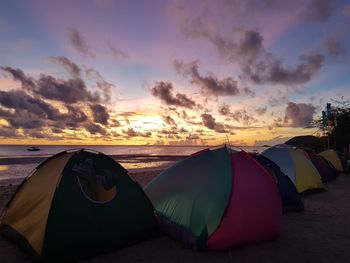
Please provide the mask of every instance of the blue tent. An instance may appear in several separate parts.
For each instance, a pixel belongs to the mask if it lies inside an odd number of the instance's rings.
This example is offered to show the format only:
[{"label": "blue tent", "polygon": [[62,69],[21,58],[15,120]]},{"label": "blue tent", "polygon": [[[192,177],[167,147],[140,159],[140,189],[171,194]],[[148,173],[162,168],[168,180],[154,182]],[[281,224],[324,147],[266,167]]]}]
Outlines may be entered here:
[{"label": "blue tent", "polygon": [[304,210],[304,206],[301,200],[296,188],[291,180],[283,173],[278,165],[266,157],[261,155],[255,154],[251,155],[268,171],[270,175],[274,177],[277,182],[278,187],[282,201],[283,211],[284,212],[300,211]]}]

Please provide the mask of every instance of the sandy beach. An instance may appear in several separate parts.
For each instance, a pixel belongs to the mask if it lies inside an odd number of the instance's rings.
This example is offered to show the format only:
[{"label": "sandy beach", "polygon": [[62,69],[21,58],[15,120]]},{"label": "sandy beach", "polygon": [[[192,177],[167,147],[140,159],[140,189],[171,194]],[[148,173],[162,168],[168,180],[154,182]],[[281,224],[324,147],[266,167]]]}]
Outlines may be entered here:
[{"label": "sandy beach", "polygon": [[[81,262],[197,262],[319,262],[350,262],[350,230],[349,226],[350,218],[350,175],[342,174],[337,180],[327,183],[325,192],[303,197],[305,211],[296,213],[284,214],[280,237],[274,241],[240,247],[225,251],[211,251],[197,252],[184,248],[182,244],[166,236],[159,236],[125,248],[91,258],[82,260]],[[21,251],[13,244],[1,237],[0,242],[0,254],[1,262],[28,262],[27,255]],[[147,169],[136,172],[130,172],[130,176],[143,186],[160,173],[163,168]],[[0,190],[0,211],[4,208],[7,201],[15,190],[17,186],[1,185]]]}]

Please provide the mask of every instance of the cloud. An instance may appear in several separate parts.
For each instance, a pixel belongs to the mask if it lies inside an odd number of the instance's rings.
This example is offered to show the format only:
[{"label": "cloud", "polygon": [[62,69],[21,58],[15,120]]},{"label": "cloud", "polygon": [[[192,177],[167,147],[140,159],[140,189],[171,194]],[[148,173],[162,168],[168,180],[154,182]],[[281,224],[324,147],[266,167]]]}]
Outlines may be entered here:
[{"label": "cloud", "polygon": [[86,75],[89,77],[96,79],[96,84],[98,89],[102,91],[104,98],[105,103],[110,101],[110,97],[111,91],[114,87],[115,89],[115,85],[105,80],[101,73],[96,70],[97,69],[91,68],[87,68],[85,71]]},{"label": "cloud", "polygon": [[306,127],[310,125],[313,119],[313,115],[315,111],[315,107],[311,104],[299,103],[289,102],[285,110],[285,113],[284,122],[287,126],[294,127]]},{"label": "cloud", "polygon": [[[225,34],[225,38],[218,30],[213,30],[209,27],[206,27],[203,20],[209,18],[200,16],[187,23],[186,35],[192,37],[198,37],[206,39],[214,45],[223,59],[238,65],[242,73],[242,76],[257,84],[283,84],[288,85],[299,84],[303,84],[311,80],[314,75],[318,72],[323,65],[324,61],[324,57],[320,52],[312,51],[300,55],[298,63],[293,66],[286,66],[283,60],[274,56],[274,55],[266,50],[263,44],[263,36],[256,30],[247,30],[243,29],[235,30],[233,35]],[[198,73],[198,65],[193,62],[190,70],[184,71],[192,76],[192,81],[200,84],[205,87],[208,87],[205,83],[219,83],[215,81],[201,77]],[[323,7],[316,7],[316,0],[309,1],[310,7],[314,7],[313,14],[318,14],[321,19],[321,10],[326,10],[326,2],[329,0],[319,0]],[[237,82],[229,80],[227,83],[231,84],[229,89],[221,89],[225,95],[229,92],[232,95],[237,94]],[[182,64],[178,62],[177,69],[183,69]],[[215,87],[215,85],[209,85],[209,91],[211,87]]]},{"label": "cloud", "polygon": [[229,117],[235,121],[239,122],[245,125],[250,125],[255,122],[257,122],[257,120],[250,114],[249,114],[245,108],[233,111],[232,112],[230,108],[228,105],[224,105],[219,108],[219,113],[225,116]]},{"label": "cloud", "polygon": [[324,39],[323,45],[324,43],[324,47],[329,55],[333,58],[335,59],[342,58],[346,55],[346,51],[342,44],[333,36],[329,35]]},{"label": "cloud", "polygon": [[79,77],[81,73],[81,69],[73,62],[67,58],[62,56],[50,56],[49,59],[52,62],[59,65],[63,66],[69,74],[74,77]]},{"label": "cloud", "polygon": [[108,133],[105,128],[100,125],[93,123],[86,123],[84,126],[86,130],[90,133],[94,135],[96,134],[107,135]]},{"label": "cloud", "polygon": [[219,79],[213,76],[208,76],[210,75],[204,77],[200,75],[198,70],[199,68],[199,61],[193,61],[187,64],[176,59],[173,63],[174,63],[175,68],[178,73],[191,78],[191,83],[199,86],[202,92],[206,95],[211,96],[209,95],[218,96],[235,96],[243,94],[254,96],[254,92],[247,88],[241,89],[238,86],[238,82],[230,77],[219,80]]},{"label": "cloud", "polygon": [[121,58],[125,59],[129,57],[129,55],[121,49],[116,47],[109,41],[107,42],[108,48],[109,50],[112,55],[117,58]]},{"label": "cloud", "polygon": [[[22,88],[34,94],[42,97],[48,99],[61,101],[67,103],[74,103],[82,101],[95,102],[100,102],[100,96],[98,92],[93,93],[87,89],[86,85],[83,79],[77,77],[69,79],[68,80],[56,78],[50,75],[41,74],[38,79],[34,79],[33,77],[29,77],[24,74],[22,70],[9,67],[1,67],[2,70],[11,74],[14,80],[20,81],[22,84]],[[65,63],[66,67],[70,67],[70,70],[76,71],[79,68],[74,63],[68,60],[64,59],[56,59],[55,58],[56,62],[61,61],[58,63]],[[107,90],[104,92],[107,93]]]},{"label": "cloud", "polygon": [[233,111],[230,115],[230,116],[232,119],[245,125],[249,125],[257,121],[254,117],[247,112],[245,108],[242,109]]},{"label": "cloud", "polygon": [[261,108],[256,108],[255,111],[259,116],[264,115],[266,113],[267,109],[268,108],[265,107]]},{"label": "cloud", "polygon": [[[6,92],[4,91],[0,91],[0,105],[6,108],[15,110],[15,113],[19,115],[21,114],[34,115],[41,118],[47,118],[53,120],[59,119],[61,115],[58,110],[49,104],[40,99],[30,96],[26,93],[22,91],[18,90],[11,90]],[[13,120],[11,118],[10,122]]]},{"label": "cloud", "polygon": [[174,119],[168,115],[166,116],[162,116],[163,121],[167,124],[170,125],[175,126],[177,125]]},{"label": "cloud", "polygon": [[196,107],[197,106],[196,102],[185,94],[179,93],[174,94],[173,90],[173,86],[171,82],[158,81],[152,89],[151,87],[151,94],[155,97],[159,98],[162,102],[168,105],[180,106],[181,107],[192,109]]},{"label": "cloud", "polygon": [[91,50],[84,37],[77,29],[73,28],[69,28],[68,30],[67,28],[67,36],[70,43],[78,52],[85,56],[94,57],[95,57],[95,55]]},{"label": "cloud", "polygon": [[9,138],[14,138],[19,136],[17,132],[18,131],[12,128],[4,127],[0,127],[0,137]]},{"label": "cloud", "polygon": [[227,132],[223,124],[219,123],[216,122],[214,117],[212,115],[205,113],[201,115],[202,120],[202,124],[206,127],[219,133],[225,133]]},{"label": "cloud", "polygon": [[227,116],[231,114],[231,110],[229,106],[228,105],[224,105],[220,108],[219,109],[219,113],[225,116]]},{"label": "cloud", "polygon": [[34,86],[35,88],[35,82],[33,79],[33,78],[26,76],[23,71],[17,68],[17,69],[10,67],[7,66],[7,67],[2,66],[1,69],[6,72],[10,74],[14,80],[21,82],[23,88],[26,89],[32,89]]},{"label": "cloud", "polygon": [[347,17],[350,17],[350,4],[346,5],[345,5],[342,10],[342,14]]},{"label": "cloud", "polygon": [[258,84],[263,84],[267,83],[274,84],[285,84],[289,85],[298,84],[303,84],[311,80],[314,75],[318,72],[323,65],[324,60],[324,56],[321,54],[316,52],[312,52],[308,54],[304,54],[299,56],[299,63],[293,68],[288,68],[284,66],[282,60],[277,60],[273,58],[264,58],[256,60],[251,63],[244,66],[243,71],[249,79]]},{"label": "cloud", "polygon": [[99,93],[93,93],[88,90],[84,81],[80,78],[68,79],[69,80],[59,79],[49,75],[43,75],[43,73],[37,81],[37,85],[33,91],[37,94],[47,99],[56,100],[61,101],[67,103],[75,103],[81,101],[96,102],[100,101]]},{"label": "cloud", "polygon": [[333,1],[331,0],[308,0],[310,1],[306,2],[305,15],[306,19],[322,22],[326,21],[331,16],[333,9]]},{"label": "cloud", "polygon": [[150,131],[146,132],[140,132],[136,131],[131,127],[127,128],[129,129],[123,131],[123,135],[124,134],[128,137],[142,137],[149,138],[153,135],[152,134]]},{"label": "cloud", "polygon": [[[6,91],[0,91],[0,117],[10,126],[5,128],[10,128],[14,130],[13,134],[16,138],[20,135],[24,138],[45,138],[54,140],[71,138],[78,140],[80,135],[97,137],[103,135],[105,139],[110,139],[118,133],[108,131],[110,117],[106,106],[101,103],[100,92],[91,92],[87,87],[84,80],[77,76],[81,74],[80,68],[74,63],[63,57],[49,57],[55,63],[62,64],[74,78],[68,79],[59,79],[49,75],[41,74],[37,79],[26,75],[22,70],[9,67],[1,67],[1,69],[12,76],[12,78],[21,83],[21,89],[13,89]],[[77,133],[86,130],[89,134],[83,133],[73,136],[72,132]],[[111,121],[114,127],[119,126],[117,120]],[[5,134],[5,129],[1,132]],[[7,129],[6,134],[10,134]]]},{"label": "cloud", "polygon": [[98,104],[89,105],[93,115],[93,120],[96,122],[107,126],[108,124],[109,117],[110,117],[108,112],[105,106]]}]

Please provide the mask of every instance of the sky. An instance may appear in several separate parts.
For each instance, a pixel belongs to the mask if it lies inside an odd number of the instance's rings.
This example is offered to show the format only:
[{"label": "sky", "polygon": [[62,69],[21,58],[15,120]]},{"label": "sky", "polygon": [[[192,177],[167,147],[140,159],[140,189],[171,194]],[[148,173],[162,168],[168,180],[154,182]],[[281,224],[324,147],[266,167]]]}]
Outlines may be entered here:
[{"label": "sky", "polygon": [[0,7],[0,144],[80,144],[147,145],[217,145],[228,141],[234,145],[272,145],[283,142],[294,136],[319,133],[312,121],[319,118],[327,102],[350,98],[350,66],[349,62],[350,36],[348,29],[350,25],[350,1],[339,0],[190,0],[138,0],[134,1],[112,0],[53,0],[2,0]]}]

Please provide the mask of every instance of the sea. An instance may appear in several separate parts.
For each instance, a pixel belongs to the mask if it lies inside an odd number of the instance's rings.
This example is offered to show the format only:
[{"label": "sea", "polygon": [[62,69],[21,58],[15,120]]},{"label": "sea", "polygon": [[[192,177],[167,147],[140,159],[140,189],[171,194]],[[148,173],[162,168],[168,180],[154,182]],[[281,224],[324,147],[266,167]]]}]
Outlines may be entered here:
[{"label": "sea", "polygon": [[[130,171],[141,169],[150,169],[158,167],[166,167],[185,157],[208,147],[209,146],[157,146],[154,145],[150,146],[129,146],[83,145],[76,145],[72,146],[66,145],[39,145],[40,151],[28,151],[29,145],[0,145],[0,185],[14,178],[18,181],[19,180],[26,177],[31,171],[37,167],[42,160],[63,151],[82,148],[93,150],[111,156],[119,162],[122,166]],[[27,158],[38,159],[38,162],[16,162],[13,164],[6,164],[6,158],[17,159],[23,159]],[[259,146],[235,146],[238,148],[248,151],[260,152],[266,148]]]}]

